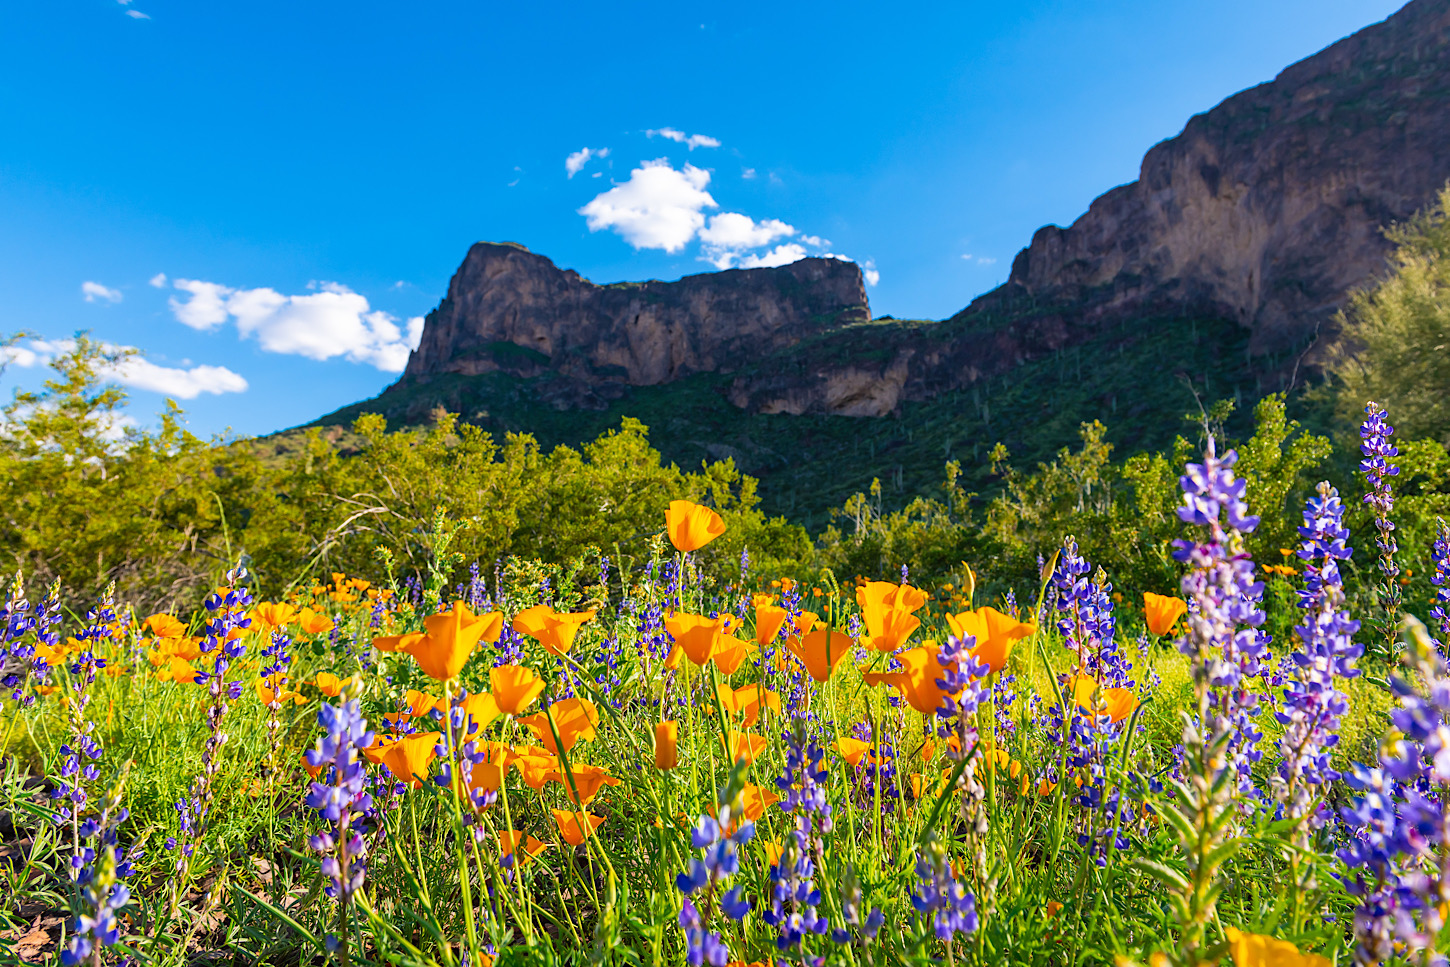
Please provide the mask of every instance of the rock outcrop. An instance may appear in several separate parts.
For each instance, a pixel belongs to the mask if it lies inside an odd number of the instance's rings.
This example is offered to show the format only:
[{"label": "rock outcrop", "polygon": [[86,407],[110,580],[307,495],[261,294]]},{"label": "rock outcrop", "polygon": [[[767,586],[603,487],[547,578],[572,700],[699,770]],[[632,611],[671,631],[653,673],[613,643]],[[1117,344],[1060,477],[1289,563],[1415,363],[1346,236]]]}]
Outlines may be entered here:
[{"label": "rock outcrop", "polygon": [[1044,226],[1014,261],[1008,283],[975,301],[966,314],[1030,303],[1055,309],[1066,306],[1085,321],[1151,312],[1226,317],[1252,329],[1254,350],[1268,352],[1303,339],[1341,307],[1348,293],[1383,269],[1388,247],[1381,230],[1431,202],[1450,176],[1450,5],[1441,0],[1413,0],[1397,13],[1284,70],[1274,80],[1240,93],[1190,120],[1181,134],[1150,149],[1143,161],[1139,180],[1102,194],[1071,227]]},{"label": "rock outcrop", "polygon": [[423,380],[444,373],[471,375],[499,371],[527,377],[550,374],[566,377],[587,387],[656,385],[696,372],[732,372],[744,362],[786,348],[814,335],[870,319],[862,273],[856,264],[831,258],[808,258],[782,267],[723,271],[686,277],[676,281],[597,285],[516,244],[477,243],[451,280],[447,296],[426,321],[420,345],[409,359],[404,379]]}]

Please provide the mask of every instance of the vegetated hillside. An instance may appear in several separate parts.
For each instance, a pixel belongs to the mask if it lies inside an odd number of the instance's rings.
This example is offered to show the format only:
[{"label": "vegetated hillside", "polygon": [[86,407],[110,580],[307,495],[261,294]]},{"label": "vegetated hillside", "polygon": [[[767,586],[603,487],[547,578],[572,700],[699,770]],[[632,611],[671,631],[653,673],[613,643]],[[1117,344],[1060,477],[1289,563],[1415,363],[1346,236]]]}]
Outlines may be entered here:
[{"label": "vegetated hillside", "polygon": [[[1182,415],[1196,409],[1195,392],[1205,405],[1219,398],[1239,398],[1244,416],[1260,396],[1285,387],[1265,383],[1247,353],[1248,331],[1220,320],[1169,319],[1104,328],[1095,338],[927,402],[903,402],[893,416],[878,418],[849,418],[816,414],[752,413],[727,403],[732,376],[697,374],[663,386],[632,388],[600,410],[579,410],[551,405],[549,377],[524,378],[502,373],[441,377],[424,384],[405,384],[320,419],[317,426],[342,428],[364,412],[382,412],[394,426],[426,423],[432,411],[445,408],[494,433],[528,432],[546,446],[584,443],[629,416],[643,420],[662,456],[686,469],[727,457],[759,480],[764,508],[817,531],[827,522],[829,510],[879,477],[890,505],[939,488],[947,460],[960,461],[966,487],[983,492],[996,487],[988,459],[995,442],[1005,442],[1018,466],[1049,458],[1059,447],[1077,443],[1080,422],[1099,418],[1109,427],[1108,439],[1122,452],[1166,447],[1178,432],[1192,432]],[[948,324],[886,320],[870,324],[881,332],[938,329]],[[1277,368],[1292,372],[1293,360],[1286,355]],[[783,363],[774,358],[761,362],[762,369]],[[796,350],[810,359],[810,345]],[[330,430],[342,446],[347,437]]]}]

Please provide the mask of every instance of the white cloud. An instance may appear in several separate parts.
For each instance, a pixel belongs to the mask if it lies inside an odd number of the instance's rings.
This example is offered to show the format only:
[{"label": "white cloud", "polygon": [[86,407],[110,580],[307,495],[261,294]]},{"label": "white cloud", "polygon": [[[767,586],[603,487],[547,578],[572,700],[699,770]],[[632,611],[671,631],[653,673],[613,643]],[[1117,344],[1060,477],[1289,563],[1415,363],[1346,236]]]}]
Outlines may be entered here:
[{"label": "white cloud", "polygon": [[149,15],[137,10],[127,10],[126,13],[130,18],[141,20],[148,20],[152,18]]},{"label": "white cloud", "polygon": [[747,168],[743,170],[741,177],[746,180],[754,180],[757,176],[757,171],[753,168]]},{"label": "white cloud", "polygon": [[[783,264],[805,256],[805,250],[799,245],[779,246],[775,251],[764,255],[745,255],[746,250],[768,245],[779,238],[791,237],[796,234],[795,228],[777,219],[769,219],[758,222],[741,213],[725,212],[711,217],[707,226],[699,231],[699,237],[703,245],[702,261],[706,261],[723,270],[733,267],[758,267]],[[786,253],[799,251],[792,257],[787,257]]]},{"label": "white cloud", "polygon": [[184,303],[174,297],[169,302],[178,321],[197,329],[214,329],[233,317],[241,338],[255,338],[264,351],[324,360],[338,356],[388,372],[401,372],[422,334],[422,317],[408,320],[406,336],[390,313],[372,310],[366,297],[336,283],[323,282],[318,292],[289,296],[267,287],[237,290],[217,283],[177,279],[173,287],[191,294],[191,299]]},{"label": "white cloud", "polygon": [[879,283],[880,277],[880,272],[876,269],[874,261],[868,259],[863,265],[863,275],[867,284],[874,287]]},{"label": "white cloud", "polygon": [[980,257],[975,261],[980,265],[990,265],[996,263],[997,259],[993,257]]},{"label": "white cloud", "polygon": [[631,171],[629,180],[602,193],[577,211],[586,218],[589,231],[612,229],[636,249],[655,248],[674,253],[685,247],[705,224],[703,209],[719,207],[705,189],[711,173],[686,163],[682,170],[675,170],[666,158],[646,162]]},{"label": "white cloud", "polygon": [[156,392],[172,398],[191,400],[204,393],[217,395],[244,392],[249,388],[246,379],[226,367],[202,365],[185,368],[174,368],[157,365],[141,357],[132,357],[121,362],[110,374],[116,381],[132,388]]},{"label": "white cloud", "polygon": [[192,297],[184,303],[173,295],[167,302],[178,320],[193,329],[205,331],[214,329],[225,323],[228,315],[226,300],[235,290],[219,284],[196,280],[176,279],[173,285],[175,289],[190,293]]},{"label": "white cloud", "polygon": [[793,227],[777,219],[769,219],[758,223],[746,215],[733,212],[725,212],[710,217],[708,226],[700,230],[699,237],[704,244],[729,248],[756,248],[770,243],[777,238],[793,236],[796,231]]},{"label": "white cloud", "polygon": [[832,243],[828,240],[824,239],[820,236],[808,235],[800,235],[799,239],[802,243],[812,247],[823,248],[829,248]]},{"label": "white cloud", "polygon": [[786,265],[807,257],[807,252],[802,246],[796,243],[787,243],[778,246],[762,255],[750,254],[741,259],[737,265],[741,268],[765,268]]},{"label": "white cloud", "polygon": [[149,285],[156,288],[165,288],[168,280],[165,273],[158,273],[147,281]]},{"label": "white cloud", "polygon": [[657,136],[679,143],[685,144],[692,151],[697,147],[705,147],[716,148],[721,146],[721,142],[715,138],[701,134],[687,135],[682,131],[668,127],[663,128],[647,130],[645,135],[650,138]]},{"label": "white cloud", "polygon": [[606,158],[610,152],[610,148],[594,149],[586,147],[574,152],[567,156],[565,163],[566,172],[569,179],[582,170],[591,158]]},{"label": "white cloud", "polygon": [[112,303],[119,303],[123,298],[122,292],[93,281],[84,281],[80,287],[85,301],[90,302],[104,301]]},{"label": "white cloud", "polygon": [[965,253],[961,255],[961,259],[970,261],[973,257],[971,253]]},{"label": "white cloud", "polygon": [[[99,371],[102,377],[132,388],[156,392],[177,399],[193,399],[202,394],[240,393],[249,389],[246,379],[226,367],[204,365],[176,368],[154,364],[138,354],[127,357],[113,367]],[[0,361],[25,368],[48,364],[57,356],[74,350],[76,344],[74,339],[48,340],[35,339],[25,346],[17,345],[0,348]],[[134,347],[105,344],[103,348],[114,351],[134,351]]]}]

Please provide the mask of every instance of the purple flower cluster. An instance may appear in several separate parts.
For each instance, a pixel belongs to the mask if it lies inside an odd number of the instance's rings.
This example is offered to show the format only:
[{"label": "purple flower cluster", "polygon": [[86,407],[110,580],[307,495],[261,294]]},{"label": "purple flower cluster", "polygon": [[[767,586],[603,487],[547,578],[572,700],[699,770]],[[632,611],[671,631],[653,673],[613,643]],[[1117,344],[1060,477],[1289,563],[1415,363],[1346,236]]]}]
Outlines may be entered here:
[{"label": "purple flower cluster", "polygon": [[357,822],[371,811],[372,804],[360,751],[373,743],[374,735],[368,729],[357,699],[345,699],[340,705],[324,704],[319,708],[318,721],[325,733],[305,756],[308,765],[326,770],[311,785],[305,801],[329,825],[309,840],[311,848],[323,856],[322,871],[328,882],[325,893],[345,904],[365,880],[367,849]]},{"label": "purple flower cluster", "polygon": [[1437,534],[1432,546],[1433,571],[1429,580],[1436,589],[1430,615],[1434,621],[1438,637],[1434,639],[1438,651],[1442,658],[1450,658],[1450,611],[1446,611],[1450,603],[1450,528],[1443,519],[1437,518]]},{"label": "purple flower cluster", "polygon": [[1173,557],[1189,568],[1179,586],[1191,605],[1184,620],[1187,632],[1179,641],[1180,651],[1191,659],[1195,690],[1199,700],[1199,728],[1205,732],[1201,740],[1185,736],[1185,743],[1210,747],[1218,735],[1229,733],[1229,756],[1239,776],[1239,792],[1253,793],[1251,766],[1263,756],[1255,746],[1262,734],[1252,724],[1259,711],[1257,695],[1246,688],[1246,679],[1268,673],[1271,656],[1268,650],[1269,636],[1258,630],[1266,618],[1260,606],[1264,585],[1255,579],[1253,560],[1244,549],[1242,538],[1256,527],[1260,519],[1247,513],[1244,481],[1235,478],[1232,469],[1238,457],[1232,450],[1219,459],[1210,438],[1203,464],[1188,464],[1186,475],[1180,479],[1184,504],[1177,512],[1185,523],[1207,529],[1201,540],[1174,540]]},{"label": "purple flower cluster", "polygon": [[40,608],[33,610],[27,599],[18,573],[6,603],[0,611],[0,687],[9,690],[9,698],[22,707],[32,707],[36,699],[29,685],[47,681],[50,669],[45,659],[37,655],[37,643],[54,649],[59,640],[57,628],[60,618],[59,583],[54,584]]},{"label": "purple flower cluster", "polygon": [[99,948],[117,944],[121,928],[116,914],[130,902],[130,890],[124,880],[131,872],[130,858],[126,857],[117,841],[117,829],[128,817],[128,811],[121,805],[124,776],[110,792],[99,815],[86,821],[80,828],[85,842],[97,841],[98,848],[87,847],[79,858],[84,861],[77,871],[76,883],[82,887],[68,945],[60,953],[60,961],[67,967],[73,967],[88,960],[100,963]]},{"label": "purple flower cluster", "polygon": [[1377,533],[1376,543],[1380,553],[1378,565],[1384,579],[1376,588],[1385,613],[1380,625],[1385,657],[1393,653],[1398,634],[1398,622],[1402,599],[1398,580],[1400,569],[1394,558],[1397,548],[1394,536],[1395,526],[1391,518],[1394,501],[1391,479],[1399,474],[1399,468],[1388,461],[1399,454],[1399,449],[1389,441],[1395,430],[1387,421],[1384,409],[1372,400],[1366,406],[1366,417],[1361,427],[1361,461],[1358,469],[1365,475],[1368,491],[1363,499],[1371,511]]},{"label": "purple flower cluster", "polygon": [[1298,593],[1304,621],[1295,629],[1301,648],[1290,655],[1294,675],[1285,690],[1283,707],[1274,714],[1285,730],[1280,741],[1281,756],[1274,789],[1289,818],[1302,819],[1309,815],[1315,793],[1340,776],[1330,765],[1330,749],[1337,744],[1339,723],[1348,707],[1348,697],[1338,687],[1338,681],[1359,675],[1353,664],[1364,650],[1352,640],[1360,625],[1348,616],[1338,561],[1349,560],[1352,550],[1344,544],[1350,533],[1343,523],[1343,508],[1336,490],[1324,481],[1308,501],[1299,533],[1304,540],[1296,555],[1304,562],[1305,590]]},{"label": "purple flower cluster", "polygon": [[932,836],[924,845],[917,858],[916,867],[919,888],[911,896],[912,904],[920,915],[930,917],[932,933],[940,940],[949,942],[959,933],[969,934],[975,932],[979,924],[975,898],[954,876],[946,851],[941,842]]},{"label": "purple flower cluster", "polygon": [[814,882],[817,867],[823,855],[821,836],[833,828],[830,805],[823,784],[828,772],[822,767],[823,751],[819,743],[808,737],[805,720],[796,717],[786,738],[786,769],[775,782],[784,794],[780,807],[793,817],[793,826],[777,863],[771,870],[771,907],[762,913],[763,919],[777,930],[777,948],[786,951],[798,946],[807,934],[824,934],[828,926],[828,920],[816,911],[822,897]]},{"label": "purple flower cluster", "polygon": [[[718,933],[708,930],[708,922],[720,885],[739,871],[738,847],[750,841],[756,829],[752,823],[741,823],[732,831],[733,810],[723,789],[715,816],[702,815],[691,833],[691,848],[703,851],[703,855],[691,858],[688,871],[676,875],[676,887],[684,896],[679,924],[686,932],[686,961],[692,965],[708,964],[719,967],[728,961],[728,950]],[[731,919],[740,921],[751,909],[751,903],[741,897],[741,887],[735,886],[718,898],[719,910]],[[705,908],[703,915],[692,898],[701,893]]]},{"label": "purple flower cluster", "polygon": [[[1396,677],[1393,684],[1401,705],[1389,715],[1398,735],[1384,744],[1377,768],[1357,767],[1349,783],[1362,793],[1353,806],[1343,809],[1343,818],[1356,834],[1339,856],[1355,873],[1344,878],[1346,890],[1361,900],[1355,916],[1356,963],[1378,963],[1402,944],[1413,950],[1433,951],[1437,936],[1446,927],[1444,911],[1450,902],[1450,672],[1417,622],[1410,633],[1413,682]],[[1425,962],[1442,965],[1448,962],[1443,953],[1435,953]]]}]

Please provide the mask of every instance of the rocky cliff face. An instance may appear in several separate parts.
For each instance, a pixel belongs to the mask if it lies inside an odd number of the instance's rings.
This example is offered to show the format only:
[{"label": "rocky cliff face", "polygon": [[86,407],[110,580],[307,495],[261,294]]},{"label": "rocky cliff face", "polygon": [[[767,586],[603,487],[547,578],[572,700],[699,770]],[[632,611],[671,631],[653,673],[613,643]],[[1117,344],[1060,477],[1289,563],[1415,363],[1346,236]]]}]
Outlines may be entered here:
[{"label": "rocky cliff face", "polygon": [[423,382],[440,375],[500,372],[537,379],[531,393],[556,407],[600,408],[635,387],[666,383],[691,373],[730,373],[723,391],[732,405],[754,413],[884,416],[907,402],[939,398],[1035,359],[1095,340],[1126,349],[1165,318],[1226,320],[1247,328],[1257,390],[1277,389],[1317,332],[1321,349],[1333,338],[1332,318],[1351,290],[1382,272],[1388,246],[1381,229],[1431,203],[1450,175],[1450,2],[1414,0],[1400,11],[1190,120],[1182,133],[1147,152],[1139,180],[1104,193],[1070,228],[1044,227],[1015,259],[1009,281],[942,323],[871,322],[860,269],[848,262],[811,258],[784,267],[703,274],[668,283],[596,285],[519,246],[479,243],[469,252],[408,365],[404,381]]},{"label": "rocky cliff face", "polygon": [[419,348],[411,355],[404,378],[423,379],[448,372],[469,375],[500,371],[522,376],[559,375],[595,391],[614,386],[644,386],[669,382],[692,372],[733,372],[742,362],[789,347],[810,336],[870,318],[861,270],[855,264],[835,259],[805,259],[783,267],[728,271],[691,276],[675,281],[597,285],[516,244],[475,243],[451,281],[446,299],[427,319]]},{"label": "rocky cliff face", "polygon": [[1254,350],[1267,352],[1302,339],[1330,318],[1351,290],[1382,270],[1388,247],[1380,230],[1429,203],[1450,176],[1450,5],[1440,0],[1414,0],[1393,16],[1285,69],[1273,81],[1239,93],[1188,122],[1183,133],[1150,149],[1142,162],[1140,180],[1105,193],[1070,227],[1044,226],[1015,260],[1008,283],[973,303],[967,314],[1031,301],[1041,306],[1070,306],[1084,320],[1163,311],[1226,317],[1252,329]]}]

